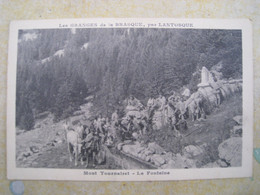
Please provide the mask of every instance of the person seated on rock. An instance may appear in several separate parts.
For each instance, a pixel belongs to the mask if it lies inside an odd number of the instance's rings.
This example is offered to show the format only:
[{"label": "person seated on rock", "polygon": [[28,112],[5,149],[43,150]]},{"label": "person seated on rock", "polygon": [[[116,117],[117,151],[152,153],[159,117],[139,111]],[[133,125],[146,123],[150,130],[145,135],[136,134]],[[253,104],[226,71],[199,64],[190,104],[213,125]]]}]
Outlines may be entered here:
[{"label": "person seated on rock", "polygon": [[142,135],[146,134],[147,128],[147,126],[146,117],[144,116],[140,118],[134,117],[133,118],[134,131],[137,132],[138,132],[138,134]]},{"label": "person seated on rock", "polygon": [[136,106],[136,102],[134,96],[132,95],[131,94],[128,100],[128,106]]},{"label": "person seated on rock", "polygon": [[127,118],[128,121],[127,126],[127,131],[130,132],[134,131],[135,130],[135,126],[136,120],[134,115],[129,115]]},{"label": "person seated on rock", "polygon": [[177,96],[176,94],[175,101],[178,102],[179,102],[181,98],[182,97],[178,94]]},{"label": "person seated on rock", "polygon": [[134,130],[133,117],[134,116],[129,116],[125,119],[124,123],[126,124],[124,126],[122,123],[118,123],[120,124],[120,135],[123,141],[126,140],[131,139],[131,136]]},{"label": "person seated on rock", "polygon": [[113,146],[114,142],[114,137],[110,134],[109,133],[105,141],[105,145],[109,147]]},{"label": "person seated on rock", "polygon": [[168,103],[167,103],[171,108],[175,110],[175,112],[176,112],[178,101],[177,102],[175,98],[173,102],[173,100],[168,100]]},{"label": "person seated on rock", "polygon": [[187,100],[190,96],[191,94],[190,89],[185,86],[184,89],[183,93],[182,94],[183,99],[184,97],[184,100]]},{"label": "person seated on rock", "polygon": [[168,101],[175,101],[176,93],[174,90],[172,93],[173,94],[168,97]]},{"label": "person seated on rock", "polygon": [[139,100],[132,95],[131,94],[128,100],[127,107],[128,110],[142,110],[144,107],[140,101],[141,100]]},{"label": "person seated on rock", "polygon": [[159,97],[157,99],[158,105],[161,107],[157,110],[163,111],[165,107],[166,103],[166,98],[161,94],[159,94]]}]

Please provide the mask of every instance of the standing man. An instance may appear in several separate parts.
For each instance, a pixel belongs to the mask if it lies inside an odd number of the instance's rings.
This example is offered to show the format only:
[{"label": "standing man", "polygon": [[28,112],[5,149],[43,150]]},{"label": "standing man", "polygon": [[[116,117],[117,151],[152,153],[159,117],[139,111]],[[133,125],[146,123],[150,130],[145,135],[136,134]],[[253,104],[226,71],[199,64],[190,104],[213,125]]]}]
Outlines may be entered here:
[{"label": "standing man", "polygon": [[96,130],[97,135],[100,137],[102,145],[104,143],[105,135],[104,136],[103,125],[103,119],[101,114],[99,114],[99,115],[95,122]]},{"label": "standing man", "polygon": [[177,106],[177,107],[180,112],[179,118],[183,120],[184,120],[184,116],[186,112],[186,109],[185,102],[183,102],[183,98],[180,97],[178,102],[176,106]]},{"label": "standing man", "polygon": [[175,115],[176,112],[173,107],[170,106],[169,101],[168,104],[166,106],[166,114],[167,120],[172,130],[177,130],[176,125],[177,121]]},{"label": "standing man", "polygon": [[118,125],[119,119],[118,113],[118,109],[116,109],[112,115],[111,118],[112,126],[114,127]]}]

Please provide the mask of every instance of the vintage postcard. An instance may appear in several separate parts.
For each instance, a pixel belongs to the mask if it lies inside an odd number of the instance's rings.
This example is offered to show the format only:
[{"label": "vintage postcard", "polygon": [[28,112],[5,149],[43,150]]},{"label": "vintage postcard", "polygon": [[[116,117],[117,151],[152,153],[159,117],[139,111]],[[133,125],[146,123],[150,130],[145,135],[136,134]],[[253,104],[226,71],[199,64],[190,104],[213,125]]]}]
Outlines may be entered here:
[{"label": "vintage postcard", "polygon": [[10,25],[9,56],[8,63],[7,134],[7,179],[44,180],[119,181],[187,180],[198,179],[248,177],[252,176],[253,116],[253,85],[252,36],[251,23],[247,20],[175,19],[140,19],[136,18],[126,19],[76,19],[29,21],[13,21]]}]

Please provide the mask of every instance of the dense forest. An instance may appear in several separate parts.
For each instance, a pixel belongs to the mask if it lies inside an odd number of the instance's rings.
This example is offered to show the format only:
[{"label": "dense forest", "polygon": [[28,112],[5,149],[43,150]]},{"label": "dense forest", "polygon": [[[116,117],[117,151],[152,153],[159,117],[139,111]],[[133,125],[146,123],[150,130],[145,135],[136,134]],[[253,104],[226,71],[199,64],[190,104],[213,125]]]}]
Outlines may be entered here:
[{"label": "dense forest", "polygon": [[223,78],[242,78],[242,46],[240,30],[178,29],[142,29],[138,28],[106,29],[94,28],[96,29],[59,29],[19,30],[17,67],[16,110],[16,125],[27,130],[33,129],[35,117],[40,113],[47,111],[53,113],[57,121],[70,116],[84,101],[87,96],[93,95],[97,104],[108,114],[121,104],[123,100],[131,94],[144,102],[150,97],[160,94],[167,96],[174,91],[180,90],[184,85],[188,86],[191,90],[195,90],[200,78],[199,72],[204,65],[209,69],[218,63],[222,63]]}]

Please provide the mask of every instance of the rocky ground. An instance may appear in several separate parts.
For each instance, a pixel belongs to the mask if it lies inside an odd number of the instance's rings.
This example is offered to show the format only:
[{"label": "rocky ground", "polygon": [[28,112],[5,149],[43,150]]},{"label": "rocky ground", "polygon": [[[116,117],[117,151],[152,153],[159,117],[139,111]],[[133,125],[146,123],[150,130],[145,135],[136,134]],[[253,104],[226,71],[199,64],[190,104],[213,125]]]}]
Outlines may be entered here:
[{"label": "rocky ground", "polygon": [[145,162],[151,163],[157,167],[166,169],[179,168],[225,167],[234,166],[241,166],[242,148],[242,107],[237,105],[242,105],[242,100],[241,96],[237,95],[222,103],[218,108],[216,108],[212,114],[208,116],[206,120],[201,120],[193,122],[189,121],[187,130],[183,132],[181,137],[176,137],[176,134],[171,130],[166,128],[148,133],[147,143],[142,142],[122,143],[118,144],[118,149],[130,155],[138,158]]},{"label": "rocky ground", "polygon": [[[156,131],[150,131],[144,140],[146,142],[127,142],[117,145],[117,148],[111,150],[105,149],[107,153],[107,159],[105,164],[94,167],[90,165],[88,168],[113,169],[140,169],[147,168],[146,163],[150,164],[158,168],[193,168],[241,166],[242,134],[242,122],[241,118],[242,110],[241,106],[242,100],[242,96],[236,95],[225,101],[208,116],[206,120],[202,120],[194,122],[188,121],[188,129],[182,133],[182,137],[176,137],[175,133],[168,129],[163,129]],[[17,167],[54,168],[85,168],[85,165],[79,165],[75,167],[73,162],[70,162],[62,126],[62,120],[58,123],[53,123],[53,116],[49,113],[48,116],[38,121],[35,126],[35,130],[24,132],[17,129],[16,144],[16,149]],[[91,105],[87,104],[81,107],[81,110],[75,113],[74,120],[78,118],[87,117],[92,113],[89,112]],[[129,156],[140,160],[139,162],[131,159]],[[121,155],[119,151],[121,151],[129,157]]]}]

